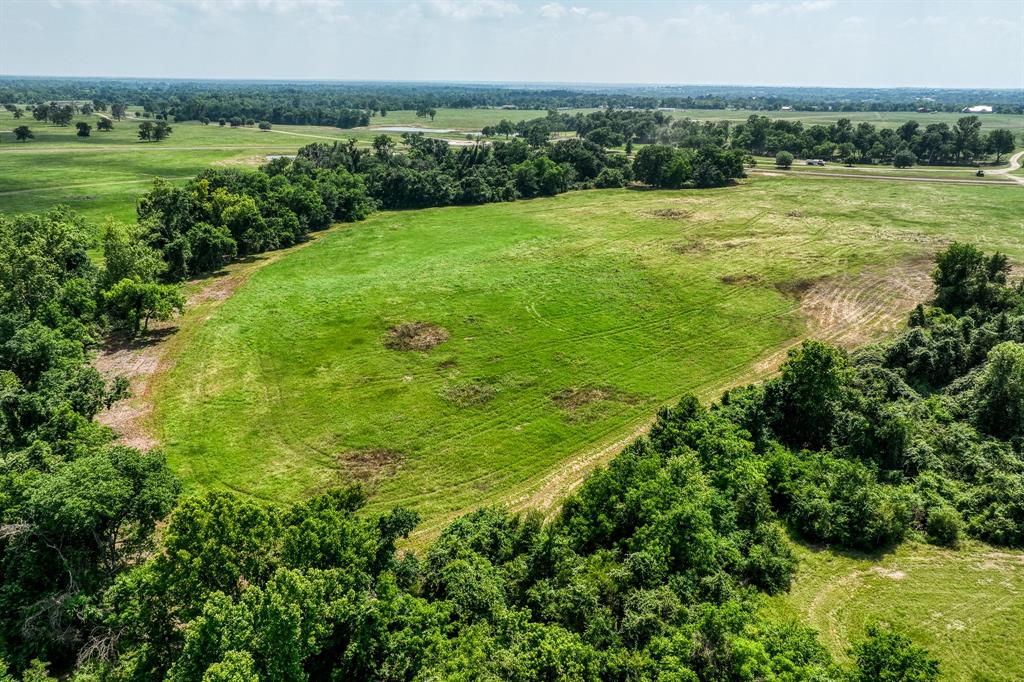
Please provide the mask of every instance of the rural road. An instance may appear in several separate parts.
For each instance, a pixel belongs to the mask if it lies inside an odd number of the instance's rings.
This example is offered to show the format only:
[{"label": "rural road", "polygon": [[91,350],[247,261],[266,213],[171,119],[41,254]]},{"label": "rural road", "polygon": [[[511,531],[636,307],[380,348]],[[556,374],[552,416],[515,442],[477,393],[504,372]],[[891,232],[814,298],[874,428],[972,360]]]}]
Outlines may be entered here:
[{"label": "rural road", "polygon": [[[752,174],[775,175],[785,175],[792,177],[810,176],[867,180],[893,181],[969,185],[1007,185],[1011,183],[1000,180],[944,178],[934,178],[914,176],[888,175],[875,175],[835,172],[799,171],[787,174],[785,170],[773,169],[748,169],[747,172]],[[1015,168],[1007,168],[988,172],[992,174],[1005,174]],[[1024,178],[1008,175],[1009,179],[1024,184]],[[1019,158],[1019,154],[1014,158]]]},{"label": "rural road", "polygon": [[1012,175],[1012,172],[1020,168],[1022,164],[1021,161],[1024,156],[1024,151],[1020,151],[1010,157],[1007,168],[991,171],[991,174],[998,175],[1005,175],[1011,180],[1018,183],[1024,185],[1024,177]]}]

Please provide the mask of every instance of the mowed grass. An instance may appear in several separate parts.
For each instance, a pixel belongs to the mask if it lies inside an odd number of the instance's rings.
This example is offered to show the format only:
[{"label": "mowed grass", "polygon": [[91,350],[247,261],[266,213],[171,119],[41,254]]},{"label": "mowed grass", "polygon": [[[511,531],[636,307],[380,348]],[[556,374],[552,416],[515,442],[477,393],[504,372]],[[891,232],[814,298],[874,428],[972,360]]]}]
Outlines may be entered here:
[{"label": "mowed grass", "polygon": [[844,658],[851,643],[862,638],[867,624],[882,623],[898,628],[940,660],[942,680],[1000,681],[1024,679],[1024,661],[1021,634],[1024,630],[1024,553],[970,544],[956,551],[908,542],[891,553],[878,556],[839,553],[826,549],[797,546],[798,565],[796,581],[789,593],[771,598],[767,611],[779,617],[802,620],[819,631],[819,640],[838,657]]},{"label": "mowed grass", "polygon": [[[722,387],[755,378],[771,368],[762,362],[808,332],[808,321],[793,293],[823,278],[884,272],[929,257],[951,238],[966,239],[1022,257],[1023,195],[1017,187],[913,185],[858,181],[766,178],[712,191],[593,191],[507,204],[377,214],[364,223],[343,226],[259,271],[203,323],[184,320],[190,336],[172,370],[154,380],[154,431],[190,488],[227,488],[270,500],[291,501],[349,480],[367,480],[373,491],[371,506],[409,505],[435,523],[483,503],[514,503],[528,498],[559,465],[603,442],[626,436],[664,404],[691,390],[712,399]],[[400,351],[385,347],[389,327],[417,322],[440,326],[450,338],[430,351]],[[885,289],[866,305],[886,307]]]}]

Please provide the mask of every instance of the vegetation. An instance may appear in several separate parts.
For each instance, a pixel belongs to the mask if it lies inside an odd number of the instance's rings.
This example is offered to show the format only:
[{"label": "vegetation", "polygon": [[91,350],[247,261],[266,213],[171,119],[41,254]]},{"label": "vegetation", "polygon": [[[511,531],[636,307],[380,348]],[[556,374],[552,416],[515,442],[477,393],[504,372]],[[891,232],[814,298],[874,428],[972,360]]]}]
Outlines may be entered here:
[{"label": "vegetation", "polygon": [[[936,680],[939,663],[902,633],[872,624],[850,650],[850,663],[837,662],[805,626],[772,618],[758,606],[790,587],[796,563],[783,524],[811,537],[872,549],[922,529],[932,510],[944,505],[964,514],[969,534],[1004,533],[997,542],[1024,543],[1024,517],[1012,509],[1021,498],[1004,494],[1024,473],[1011,444],[974,427],[978,412],[958,395],[986,391],[1004,344],[1015,345],[1024,296],[1005,282],[1004,259],[957,245],[940,255],[934,278],[944,308],[919,309],[902,335],[852,356],[813,341],[792,352],[777,379],[729,392],[709,410],[691,396],[660,412],[649,436],[637,440],[587,480],[551,523],[490,508],[462,517],[448,526],[422,556],[396,553],[396,542],[413,531],[419,516],[401,508],[367,515],[359,487],[339,488],[282,509],[216,491],[185,499],[174,511],[154,552],[153,529],[174,504],[179,487],[159,456],[115,446],[90,417],[117,396],[84,361],[88,336],[99,328],[89,302],[116,273],[101,276],[86,256],[86,231],[73,215],[60,211],[1,223],[5,367],[2,571],[3,657],[14,670],[32,676],[73,672],[78,679],[295,679],[322,678],[429,679],[478,675],[515,679],[718,679],[789,677],[826,680]],[[910,343],[940,346],[941,324],[975,329],[962,337],[971,348],[993,348],[970,363],[953,354],[928,366],[946,379],[919,384],[919,357],[901,352]],[[967,469],[938,448],[930,459],[919,454],[955,433],[970,450]],[[124,266],[126,237],[111,228],[106,239]],[[906,435],[895,438],[889,415],[899,415]],[[943,288],[970,294],[956,299],[942,298]],[[39,340],[56,342],[49,354],[39,352]],[[143,272],[152,255],[139,252]]]},{"label": "vegetation", "polygon": [[[1004,245],[1016,260],[1023,247],[1001,224],[1013,224],[1018,196],[1002,187],[922,185],[911,195],[887,183],[769,178],[714,192],[609,191],[576,193],[529,202],[373,215],[356,229],[333,230],[306,248],[261,269],[199,327],[181,323],[189,337],[172,370],[154,383],[154,435],[163,443],[189,487],[238,490],[284,502],[352,476],[373,478],[373,510],[400,502],[421,513],[429,525],[490,500],[534,499],[545,505],[543,482],[551,472],[629,434],[663,403],[691,390],[706,399],[745,377],[809,329],[861,340],[873,333],[837,328],[813,312],[814,300],[847,300],[840,317],[879,334],[913,306],[896,285],[924,292],[920,262],[940,239],[973,238]],[[418,321],[446,329],[449,339],[426,352],[396,352],[385,347],[389,328]],[[452,398],[468,392],[481,397],[476,403]],[[555,400],[565,390],[575,398]]]},{"label": "vegetation", "polygon": [[918,110],[957,112],[980,101],[991,103],[996,112],[1023,114],[1018,93],[1011,89],[949,89],[911,88],[888,89],[719,86],[564,86],[557,89],[540,89],[498,85],[306,82],[288,83],[262,83],[219,81],[183,81],[5,77],[0,80],[0,102],[30,102],[59,108],[70,101],[89,101],[99,112],[109,107],[115,118],[126,102],[141,104],[146,111],[179,121],[238,117],[280,124],[334,124],[343,117],[354,118],[403,110],[423,112],[444,108],[505,107],[538,110],[605,107],[646,109],[683,108],[714,110],[741,109],[780,111],[783,107],[808,112],[914,112]]},{"label": "vegetation", "polygon": [[[805,125],[804,121],[753,114],[744,121],[732,125],[728,121],[698,120],[674,117],[661,111],[609,111],[582,114],[551,112],[544,118],[521,122],[514,127],[507,121],[495,128],[484,128],[484,134],[494,135],[513,130],[524,136],[538,129],[546,132],[571,131],[601,146],[621,146],[625,140],[698,149],[727,147],[757,155],[775,155],[781,153],[825,160],[840,160],[846,163],[893,163],[898,167],[906,167],[920,160],[930,165],[966,165],[985,160],[994,154],[996,164],[1016,147],[1014,131],[996,128],[987,134],[982,134],[982,119],[975,115],[959,117],[953,126],[944,121],[922,125],[917,119],[906,121],[899,126],[879,128],[865,120],[855,124],[850,118],[841,117],[829,125]],[[915,159],[907,163],[908,153]]]}]

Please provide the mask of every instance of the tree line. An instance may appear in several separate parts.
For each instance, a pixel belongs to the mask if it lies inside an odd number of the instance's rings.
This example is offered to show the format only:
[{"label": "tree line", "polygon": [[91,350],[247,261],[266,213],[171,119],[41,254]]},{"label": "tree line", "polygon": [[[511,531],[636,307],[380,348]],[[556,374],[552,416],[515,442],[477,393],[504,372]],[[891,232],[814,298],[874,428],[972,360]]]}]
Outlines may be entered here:
[{"label": "tree line", "polygon": [[783,152],[801,157],[857,163],[890,163],[906,166],[922,163],[932,165],[976,164],[993,156],[996,163],[1016,148],[1017,140],[1011,129],[996,129],[983,134],[982,119],[975,115],[963,116],[952,126],[945,122],[926,124],[911,120],[896,128],[880,128],[868,122],[853,123],[849,118],[841,118],[831,125],[807,125],[799,120],[771,118],[763,115],[751,115],[744,123],[732,124],[727,121],[697,121],[688,118],[676,119],[661,111],[610,110],[585,114],[551,111],[544,117],[512,124],[508,119],[483,129],[483,134],[490,137],[544,135],[560,132],[571,132],[605,147],[626,146],[627,152],[632,151],[632,143],[655,143],[691,148],[726,147],[757,155],[773,155]]},{"label": "tree line", "polygon": [[651,146],[638,153],[635,162],[582,138],[558,141],[514,139],[454,148],[447,142],[419,134],[405,134],[400,147],[391,136],[378,135],[370,149],[359,147],[354,140],[344,144],[313,143],[300,149],[295,159],[277,158],[257,170],[208,169],[180,187],[159,180],[138,202],[140,234],[147,244],[158,251],[166,265],[161,277],[172,282],[218,269],[233,258],[288,246],[333,223],[361,220],[376,209],[403,209],[487,203],[554,195],[574,189],[622,187],[634,180],[665,188],[724,186],[743,175],[742,155],[734,151],[706,149],[697,151]]},{"label": "tree line", "polygon": [[659,412],[653,429],[588,478],[552,521],[490,507],[456,519],[420,555],[395,550],[419,520],[411,510],[368,513],[358,486],[331,490],[286,507],[227,492],[185,495],[158,450],[145,455],[119,444],[93,416],[125,394],[124,381],[106,381],[90,364],[90,350],[110,323],[106,307],[112,282],[151,282],[162,261],[128,226],[109,225],[104,237],[105,267],[94,264],[84,221],[64,208],[42,215],[0,219],[0,656],[4,669],[27,680],[238,680],[367,679],[662,680],[810,679],[840,682],[937,680],[939,664],[898,630],[873,624],[855,639],[848,662],[836,661],[807,626],[767,615],[763,598],[789,589],[796,565],[788,536],[849,548],[878,549],[911,537],[950,547],[968,536],[1011,547],[1024,547],[1024,293],[1008,280],[1008,259],[957,243],[936,256],[934,300],[915,309],[904,332],[885,342],[848,353],[811,341],[790,353],[777,378],[729,392],[708,408],[691,396]]},{"label": "tree line", "polygon": [[497,85],[465,84],[331,83],[262,83],[135,79],[97,79],[0,77],[0,102],[35,102],[96,100],[102,103],[135,102],[152,114],[161,114],[176,121],[241,117],[279,124],[366,125],[358,122],[396,110],[426,111],[444,108],[509,107],[524,109],[554,109],[610,107],[654,110],[659,108],[778,111],[784,106],[799,111],[914,111],[923,109],[954,112],[979,103],[992,105],[996,113],[1024,113],[1018,91],[974,89],[882,89],[716,86],[585,86],[531,89]]}]

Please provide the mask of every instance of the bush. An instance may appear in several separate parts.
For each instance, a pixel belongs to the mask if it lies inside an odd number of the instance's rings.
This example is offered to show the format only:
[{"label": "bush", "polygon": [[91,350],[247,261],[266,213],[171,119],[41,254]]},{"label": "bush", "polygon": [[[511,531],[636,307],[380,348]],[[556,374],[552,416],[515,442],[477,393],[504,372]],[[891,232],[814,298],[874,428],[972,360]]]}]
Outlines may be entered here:
[{"label": "bush", "polygon": [[917,161],[915,154],[909,150],[904,149],[897,152],[893,158],[893,165],[897,168],[907,168],[913,166]]},{"label": "bush", "polygon": [[856,662],[857,669],[850,678],[857,682],[932,682],[939,679],[939,668],[938,661],[929,657],[926,650],[913,644],[907,636],[870,624],[867,629],[868,639],[853,646],[851,652]]},{"label": "bush", "polygon": [[271,123],[267,121],[261,121],[258,125],[259,130],[268,131],[272,129]]},{"label": "bush", "polygon": [[594,182],[594,186],[599,189],[618,188],[624,187],[626,183],[625,177],[621,169],[605,167],[598,175]]},{"label": "bush", "polygon": [[929,543],[950,547],[955,547],[959,544],[962,522],[960,515],[954,508],[948,505],[943,505],[929,511],[926,527]]},{"label": "bush", "polygon": [[793,163],[794,157],[790,152],[785,151],[781,151],[776,154],[775,163],[778,168],[789,169]]}]

